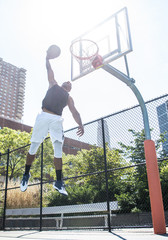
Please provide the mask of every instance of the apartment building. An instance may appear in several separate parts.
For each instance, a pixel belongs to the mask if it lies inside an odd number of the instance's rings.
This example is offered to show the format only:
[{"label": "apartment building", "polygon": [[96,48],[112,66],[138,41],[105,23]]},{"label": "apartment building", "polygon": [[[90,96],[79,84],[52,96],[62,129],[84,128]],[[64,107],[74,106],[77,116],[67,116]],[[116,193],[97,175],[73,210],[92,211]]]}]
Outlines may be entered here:
[{"label": "apartment building", "polygon": [[19,68],[11,64],[6,62],[1,58],[0,59],[0,116],[3,117],[7,118],[12,120],[21,121],[23,115],[24,105],[25,86],[26,78],[26,70],[22,68]]}]

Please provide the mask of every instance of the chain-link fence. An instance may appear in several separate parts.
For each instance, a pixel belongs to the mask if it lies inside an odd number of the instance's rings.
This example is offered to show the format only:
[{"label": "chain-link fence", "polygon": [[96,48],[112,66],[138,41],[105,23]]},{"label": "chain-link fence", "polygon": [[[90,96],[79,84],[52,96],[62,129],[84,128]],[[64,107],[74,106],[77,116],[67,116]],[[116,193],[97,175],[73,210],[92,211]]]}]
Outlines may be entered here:
[{"label": "chain-link fence", "polygon": [[[17,149],[1,155],[1,176],[5,176],[4,183],[1,187],[0,193],[1,225],[1,229],[66,229],[93,228],[106,229],[126,227],[139,227],[152,226],[149,194],[143,143],[145,138],[143,122],[141,110],[139,105],[133,107],[110,115],[92,122],[85,124],[85,133],[82,137],[78,138],[76,134],[76,127],[65,132],[65,138],[63,150],[63,172],[68,196],[61,195],[53,189],[52,185],[56,177],[53,162],[53,151],[51,142],[48,137],[41,146],[37,153],[36,158],[31,169],[31,176],[28,190],[24,193],[20,191],[18,180],[20,181],[22,176],[29,146]],[[146,102],[152,138],[155,142],[158,160],[165,212],[166,222],[168,225],[168,192],[167,188],[168,182],[168,150],[167,146],[168,140],[167,134],[168,128],[168,94],[150,101]],[[14,171],[18,173],[13,178]]]}]

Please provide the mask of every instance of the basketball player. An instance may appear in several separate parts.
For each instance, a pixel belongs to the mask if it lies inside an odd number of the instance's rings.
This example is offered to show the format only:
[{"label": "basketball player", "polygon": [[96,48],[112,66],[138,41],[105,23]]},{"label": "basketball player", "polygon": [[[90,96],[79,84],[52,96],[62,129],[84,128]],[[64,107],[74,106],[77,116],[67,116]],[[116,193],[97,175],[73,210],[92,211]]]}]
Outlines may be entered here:
[{"label": "basketball player", "polygon": [[[63,182],[62,177],[62,148],[64,139],[62,122],[63,122],[62,114],[64,107],[68,106],[71,113],[78,126],[77,136],[81,136],[84,134],[84,130],[81,119],[80,115],[75,106],[72,98],[69,94],[72,87],[70,82],[64,82],[60,87],[54,77],[54,74],[49,61],[52,57],[49,51],[47,51],[46,62],[46,67],[48,76],[49,88],[47,92],[45,97],[42,102],[42,112],[37,116],[33,130],[31,141],[31,145],[27,157],[25,168],[25,172],[22,179],[20,188],[22,192],[26,191],[30,174],[29,172],[32,164],[35,158],[35,155],[40,145],[50,132],[50,137],[53,145],[54,151],[54,163],[56,174],[56,181],[53,186],[57,190],[64,195],[68,195]],[[60,55],[60,49],[61,48],[57,47],[58,52],[57,57]]]}]

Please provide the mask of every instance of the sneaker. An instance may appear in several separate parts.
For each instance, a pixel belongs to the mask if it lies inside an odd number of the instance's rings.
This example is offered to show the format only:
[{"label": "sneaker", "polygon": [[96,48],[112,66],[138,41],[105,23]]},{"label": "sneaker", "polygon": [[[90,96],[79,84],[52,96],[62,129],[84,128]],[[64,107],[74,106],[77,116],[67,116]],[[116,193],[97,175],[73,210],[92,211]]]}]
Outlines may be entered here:
[{"label": "sneaker", "polygon": [[28,181],[30,177],[30,174],[23,174],[23,176],[20,187],[21,191],[24,192],[27,190],[28,185]]},{"label": "sneaker", "polygon": [[56,181],[53,185],[54,188],[60,193],[67,196],[68,194],[66,190],[65,191],[65,187],[64,184],[62,180],[58,180],[60,181]]}]

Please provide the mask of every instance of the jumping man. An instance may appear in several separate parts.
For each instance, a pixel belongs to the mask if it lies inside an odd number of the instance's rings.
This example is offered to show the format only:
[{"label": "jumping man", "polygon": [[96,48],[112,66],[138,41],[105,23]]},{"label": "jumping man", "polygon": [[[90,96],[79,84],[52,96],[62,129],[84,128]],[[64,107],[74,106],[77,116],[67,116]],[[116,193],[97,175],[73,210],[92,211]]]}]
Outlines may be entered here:
[{"label": "jumping man", "polygon": [[[71,90],[72,86],[70,82],[64,82],[60,87],[54,77],[54,73],[52,69],[49,60],[52,58],[47,50],[46,63],[46,67],[48,76],[49,88],[42,102],[42,113],[38,114],[35,122],[31,139],[31,143],[29,151],[27,155],[26,163],[25,168],[25,172],[22,179],[20,188],[22,192],[26,191],[28,186],[28,182],[30,175],[29,171],[33,162],[35,158],[35,155],[40,145],[47,136],[49,131],[51,140],[53,145],[54,151],[54,163],[56,174],[56,180],[53,186],[56,190],[58,190],[61,194],[68,195],[63,182],[62,177],[62,150],[64,138],[62,122],[63,122],[62,114],[64,107],[68,106],[71,113],[78,126],[77,136],[81,136],[84,134],[84,130],[81,119],[80,115],[75,106],[72,97],[68,94]],[[59,46],[58,49],[60,51]]]}]

